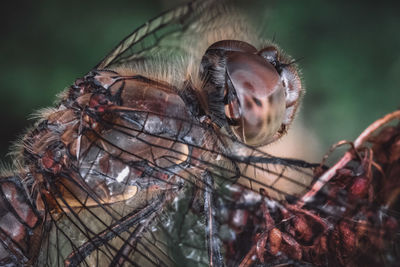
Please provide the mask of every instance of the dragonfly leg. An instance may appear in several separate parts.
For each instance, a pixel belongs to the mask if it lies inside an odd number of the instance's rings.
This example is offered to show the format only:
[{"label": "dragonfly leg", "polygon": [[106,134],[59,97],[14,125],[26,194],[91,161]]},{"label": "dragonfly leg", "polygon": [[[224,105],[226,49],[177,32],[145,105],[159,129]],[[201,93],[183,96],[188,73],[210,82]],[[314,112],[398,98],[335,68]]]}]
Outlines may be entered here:
[{"label": "dragonfly leg", "polygon": [[[129,228],[141,223],[141,221],[145,220],[152,220],[156,214],[160,211],[162,207],[165,203],[165,199],[164,195],[161,195],[152,199],[146,207],[127,216],[121,221],[114,225],[109,227],[92,239],[83,244],[78,250],[73,252],[68,256],[64,262],[65,266],[76,266],[82,263],[85,259],[88,256],[100,247],[107,244],[107,242],[124,232],[128,230]],[[121,253],[120,257],[125,257],[125,255]],[[128,240],[127,242],[132,242],[132,240]],[[139,226],[139,231],[141,230]]]},{"label": "dragonfly leg", "polygon": [[208,250],[209,264],[211,266],[224,266],[223,259],[221,253],[219,240],[217,230],[218,225],[215,219],[215,207],[213,199],[214,197],[213,193],[214,185],[213,178],[207,170],[203,174],[203,179],[205,187],[204,194],[204,209],[206,220],[206,225],[205,229],[206,233],[206,245]]}]

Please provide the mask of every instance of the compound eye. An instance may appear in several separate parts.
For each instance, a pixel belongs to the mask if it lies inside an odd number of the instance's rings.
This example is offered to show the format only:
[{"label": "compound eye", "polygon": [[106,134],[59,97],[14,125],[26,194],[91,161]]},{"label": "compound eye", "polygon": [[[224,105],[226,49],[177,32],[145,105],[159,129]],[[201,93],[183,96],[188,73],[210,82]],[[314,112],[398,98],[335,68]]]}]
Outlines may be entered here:
[{"label": "compound eye", "polygon": [[247,144],[254,146],[258,146],[266,144],[272,141],[274,136],[281,126],[285,113],[285,91],[282,85],[280,76],[274,67],[263,58],[258,55],[239,52],[234,52],[229,55],[226,65],[227,77],[226,89],[231,97],[229,97],[225,107],[225,114],[229,122],[234,118],[235,123],[231,125],[231,129],[238,139]]},{"label": "compound eye", "polygon": [[279,53],[276,47],[272,46],[268,46],[259,51],[257,54],[261,56],[276,67],[277,62],[279,62]]},{"label": "compound eye", "polygon": [[[222,40],[212,44],[212,45],[208,47],[201,61],[200,70],[200,76],[205,79],[211,77],[215,86],[219,87],[223,87],[223,80],[220,79],[216,78],[220,75],[224,75],[224,73],[221,73],[221,70],[225,69],[225,60],[229,53],[242,52],[253,54],[257,53],[257,49],[253,46],[246,42],[241,41],[237,40]],[[221,80],[222,84],[218,83]]]}]

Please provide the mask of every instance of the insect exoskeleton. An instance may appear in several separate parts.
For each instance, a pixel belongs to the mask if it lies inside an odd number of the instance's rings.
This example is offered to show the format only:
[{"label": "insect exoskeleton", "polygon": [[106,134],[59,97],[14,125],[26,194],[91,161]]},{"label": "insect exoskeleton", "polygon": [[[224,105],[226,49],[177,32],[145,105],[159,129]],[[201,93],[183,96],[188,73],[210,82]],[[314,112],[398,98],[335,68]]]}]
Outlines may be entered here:
[{"label": "insect exoskeleton", "polygon": [[239,140],[248,145],[258,147],[273,142],[285,133],[287,128],[292,121],[297,109],[303,90],[296,67],[287,58],[283,57],[276,46],[271,45],[259,50],[247,42],[235,40],[222,40],[211,45],[203,56],[201,68],[201,75],[206,81],[205,89],[207,94],[211,116],[218,118],[224,118],[229,126],[229,131]]}]

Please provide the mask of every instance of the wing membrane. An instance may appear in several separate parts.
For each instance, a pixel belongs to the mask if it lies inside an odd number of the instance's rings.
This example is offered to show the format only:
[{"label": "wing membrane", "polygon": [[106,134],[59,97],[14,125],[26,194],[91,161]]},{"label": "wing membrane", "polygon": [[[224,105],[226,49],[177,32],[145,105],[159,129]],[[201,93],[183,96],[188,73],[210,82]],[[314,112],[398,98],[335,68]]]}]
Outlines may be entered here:
[{"label": "wing membrane", "polygon": [[[236,265],[246,261],[246,255],[256,254],[254,240],[262,241],[262,236],[268,236],[269,231],[282,231],[285,237],[281,249],[291,257],[300,252],[301,246],[312,240],[322,240],[316,237],[330,233],[322,217],[327,219],[337,229],[331,240],[342,239],[342,227],[349,227],[354,234],[364,224],[359,219],[354,204],[363,206],[362,202],[349,202],[340,197],[330,196],[327,191],[320,192],[327,202],[323,205],[318,201],[303,209],[265,197],[273,192],[297,198],[293,192],[286,193],[277,184],[283,180],[299,186],[298,197],[310,189],[307,184],[297,182],[305,176],[311,178],[313,174],[309,169],[316,166],[300,161],[274,158],[267,154],[233,140],[193,120],[177,117],[164,117],[159,124],[168,125],[169,119],[183,125],[176,131],[159,127],[153,127],[158,113],[128,110],[123,106],[104,112],[86,113],[104,127],[100,129],[90,127],[83,130],[81,156],[73,161],[73,167],[68,170],[68,175],[53,186],[72,192],[53,193],[59,209],[52,217],[54,227],[49,236],[49,252],[57,256],[44,258],[43,262],[52,265],[68,263],[85,266],[119,264],[138,266],[175,266],[181,264],[207,266],[209,262],[206,238],[207,229],[205,192],[212,192],[212,209],[217,219],[213,224],[218,230],[215,239],[228,265]],[[374,224],[365,225],[368,235],[378,238],[383,228],[374,229]],[[310,225],[315,233],[309,237],[304,236],[300,226],[305,222]],[[192,130],[206,137],[195,142],[184,137]],[[209,172],[215,184],[211,187],[204,178],[204,172]],[[292,237],[283,230],[298,229],[299,237],[294,232]],[[332,262],[337,262],[336,256],[342,252],[330,253]],[[273,259],[276,264],[289,261],[279,257]],[[296,252],[284,249],[291,241],[298,246],[289,247]],[[132,196],[128,192],[132,186],[137,188]],[[236,150],[224,149],[227,141],[232,143],[228,146]],[[122,175],[124,168],[129,168],[129,174]],[[272,182],[266,182],[265,177],[273,177]],[[112,192],[122,198],[111,198]],[[139,143],[147,149],[137,149]],[[374,206],[367,205],[372,213]],[[188,146],[186,151],[179,146]],[[311,260],[305,254],[303,259]],[[312,262],[320,262],[316,257]],[[357,252],[361,256],[366,252]]]},{"label": "wing membrane", "polygon": [[214,1],[193,1],[162,14],[144,24],[128,36],[99,63],[95,68],[98,69],[104,69],[114,65],[118,65],[139,59],[150,54],[151,50],[155,48],[166,36],[175,34],[175,37],[178,37],[183,33],[185,28],[195,20],[198,20],[206,12],[211,10],[212,5],[216,5]]},{"label": "wing membrane", "polygon": [[[208,147],[185,140],[183,132],[198,131],[211,138],[219,135],[193,121],[186,121],[180,118],[164,118],[162,124],[168,124],[167,120],[181,121],[183,125],[179,131],[173,132],[163,129],[165,133],[161,135],[159,127],[151,128],[155,114],[145,112],[119,111],[118,107],[109,121],[110,114],[91,114],[104,128],[100,129],[84,129],[85,134],[81,139],[81,154],[78,161],[74,160],[71,167],[65,175],[58,177],[53,189],[54,201],[58,209],[53,218],[54,226],[49,238],[49,255],[43,256],[43,263],[81,265],[97,265],[121,262],[134,265],[172,266],[178,261],[207,263],[207,253],[201,206],[203,205],[202,194],[207,186],[200,175],[206,170],[214,177],[217,187],[212,189],[215,196],[227,207],[232,200],[228,188],[240,180],[253,182],[276,191],[274,184],[266,184],[251,177],[243,171],[250,167],[258,168],[259,172],[265,173],[278,179],[288,179],[281,170],[270,170],[266,163],[239,162],[232,153],[222,148],[221,140],[226,137],[219,137],[211,140],[213,145]],[[266,160],[269,156],[261,152],[251,151]],[[293,170],[306,173],[305,169],[294,166]],[[189,225],[199,232],[191,233],[188,228]],[[180,146],[189,146],[187,150],[181,149]],[[180,248],[171,249],[180,244]],[[247,147],[242,149],[251,150]]]}]

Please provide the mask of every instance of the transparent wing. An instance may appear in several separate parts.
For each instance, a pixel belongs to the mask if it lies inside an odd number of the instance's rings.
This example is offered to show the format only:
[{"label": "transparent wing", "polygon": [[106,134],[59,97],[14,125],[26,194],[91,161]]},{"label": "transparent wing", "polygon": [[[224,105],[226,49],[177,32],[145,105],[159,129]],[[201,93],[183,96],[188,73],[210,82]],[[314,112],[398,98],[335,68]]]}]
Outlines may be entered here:
[{"label": "transparent wing", "polygon": [[[305,192],[312,177],[312,165],[301,161],[274,158],[267,154],[247,146],[220,133],[208,125],[198,122],[192,118],[186,105],[176,93],[168,86],[133,76],[120,79],[108,88],[112,95],[94,93],[75,102],[80,113],[71,113],[70,108],[56,113],[47,120],[46,137],[50,132],[65,129],[61,144],[56,147],[49,147],[39,161],[45,170],[43,178],[49,186],[41,196],[48,212],[47,220],[51,226],[41,250],[39,265],[98,266],[132,265],[137,266],[175,266],[179,265],[204,266],[209,264],[210,244],[216,244],[211,250],[220,254],[223,262],[225,255],[224,241],[219,233],[235,234],[233,225],[230,218],[238,209],[236,195],[246,192],[254,192],[255,201],[243,205],[253,205],[260,200],[260,192],[268,192],[276,197],[288,195],[299,196]],[[82,91],[88,83],[97,84],[87,77],[78,87],[70,90]],[[147,106],[140,106],[142,91],[146,96]],[[225,218],[215,214],[219,209],[225,211]],[[65,122],[59,119],[69,117],[69,127],[65,128]],[[120,96],[124,101],[116,99],[120,87],[124,88]],[[294,191],[284,189],[291,183]],[[57,161],[55,155],[66,155]],[[211,224],[216,229],[209,233]]]},{"label": "transparent wing", "polygon": [[[222,136],[205,126],[178,116],[162,117],[156,112],[128,110],[124,107],[110,107],[111,112],[85,113],[104,127],[100,129],[90,127],[83,129],[79,160],[71,159],[69,167],[59,175],[51,190],[51,197],[47,200],[49,207],[53,201],[57,208],[50,212],[52,226],[40,263],[51,265],[112,266],[117,264],[139,266],[207,266],[211,263],[210,253],[220,253],[224,263],[230,267],[243,263],[248,264],[306,262],[317,264],[328,262],[343,265],[354,262],[385,262],[390,264],[398,255],[398,249],[391,233],[398,233],[395,223],[399,218],[394,205],[388,211],[380,198],[366,202],[372,192],[357,198],[353,177],[340,175],[314,200],[304,207],[297,206],[296,202],[301,195],[311,189],[303,182],[305,177],[312,178],[312,165],[301,161],[278,159],[231,140],[239,149],[233,152],[223,149],[227,136]],[[271,197],[274,192],[286,196],[290,203]],[[291,183],[292,192],[287,193],[287,185],[282,188],[279,183]],[[74,154],[72,145],[68,154]]]},{"label": "transparent wing", "polygon": [[216,41],[233,39],[246,41],[257,47],[266,44],[249,24],[247,17],[237,9],[233,2],[208,0],[206,1],[193,1],[169,11],[155,18],[136,30],[126,38],[97,65],[94,69],[105,69],[114,70],[129,69],[136,74],[166,82],[181,90],[185,87],[185,82],[189,80],[199,88],[203,85],[198,76],[201,60],[207,48]]},{"label": "transparent wing", "polygon": [[[180,43],[183,36],[190,26],[199,25],[205,25],[198,22],[210,20],[210,23],[216,17],[220,11],[222,4],[217,4],[217,1],[208,1],[193,1],[166,12],[144,24],[128,36],[101,61],[95,68],[98,69],[104,69],[113,67],[124,64],[132,64],[133,62],[142,61],[149,57],[154,56],[155,52],[159,53],[159,49],[164,49],[168,50],[167,54],[179,53],[179,50],[183,48],[184,44]],[[196,39],[198,38],[193,35]]]}]

